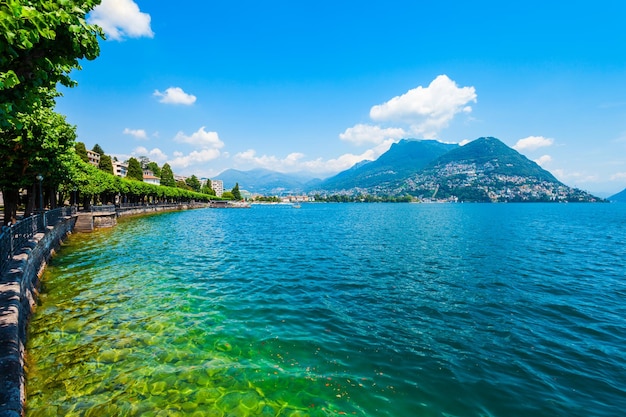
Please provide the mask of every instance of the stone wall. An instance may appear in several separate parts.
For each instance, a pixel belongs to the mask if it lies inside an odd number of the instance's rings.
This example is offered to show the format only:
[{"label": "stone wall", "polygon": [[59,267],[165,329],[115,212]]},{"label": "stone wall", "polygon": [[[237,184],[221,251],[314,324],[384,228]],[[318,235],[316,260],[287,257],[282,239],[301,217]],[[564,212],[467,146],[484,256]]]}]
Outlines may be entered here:
[{"label": "stone wall", "polygon": [[55,227],[49,227],[47,233],[39,233],[32,239],[14,257],[7,270],[0,278],[0,417],[18,417],[22,415],[25,400],[24,373],[24,348],[26,340],[26,331],[28,320],[36,302],[40,275],[48,261],[63,239],[72,231],[77,217],[63,218]]}]

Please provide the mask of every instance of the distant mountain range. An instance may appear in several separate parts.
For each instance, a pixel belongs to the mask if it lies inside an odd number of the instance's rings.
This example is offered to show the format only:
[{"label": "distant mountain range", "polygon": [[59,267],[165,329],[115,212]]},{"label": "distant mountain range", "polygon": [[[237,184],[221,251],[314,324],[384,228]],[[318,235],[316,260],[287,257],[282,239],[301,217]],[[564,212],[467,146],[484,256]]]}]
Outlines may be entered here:
[{"label": "distant mountain range", "polygon": [[315,176],[304,174],[286,174],[264,169],[255,169],[247,171],[243,171],[232,169],[228,169],[220,174],[217,178],[223,181],[225,190],[230,190],[237,182],[241,188],[254,194],[275,195],[300,194],[304,193],[322,181],[313,177]]},{"label": "distant mountain range", "polygon": [[306,175],[282,174],[266,170],[239,171],[227,170],[218,177],[224,181],[225,188],[232,187],[237,181],[241,188],[254,193],[279,195],[283,194],[304,193],[325,195],[334,194],[396,196],[412,196],[423,201],[594,201],[602,200],[585,192],[567,186],[557,180],[552,174],[495,138],[483,137],[464,145],[442,143],[434,140],[403,139],[374,161],[363,161],[349,169],[322,181]]}]

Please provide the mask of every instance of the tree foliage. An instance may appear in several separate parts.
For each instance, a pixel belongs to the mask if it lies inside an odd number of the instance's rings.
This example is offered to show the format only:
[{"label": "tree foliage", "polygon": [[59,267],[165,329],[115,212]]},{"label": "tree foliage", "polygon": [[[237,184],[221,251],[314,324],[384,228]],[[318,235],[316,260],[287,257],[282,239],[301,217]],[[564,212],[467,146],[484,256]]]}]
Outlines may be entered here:
[{"label": "tree foliage", "polygon": [[105,154],[101,154],[100,157],[98,168],[103,171],[107,172],[114,175],[114,171],[111,157],[110,156]]},{"label": "tree foliage", "polygon": [[154,176],[159,177],[160,179],[161,174],[161,170],[157,163],[152,161],[151,161],[147,163],[146,168],[153,172]]},{"label": "tree foliage", "polygon": [[132,157],[131,157],[128,162],[127,178],[134,180],[141,181],[143,181],[143,171],[139,162],[136,158]]},{"label": "tree foliage", "polygon": [[201,184],[197,177],[194,175],[193,175],[185,180],[186,185],[190,187],[193,191],[200,192],[201,188]]},{"label": "tree foliage", "polygon": [[213,190],[211,180],[209,179],[207,179],[205,184],[201,187],[201,193],[214,196],[216,195],[215,190]]},{"label": "tree foliage", "polygon": [[175,181],[173,172],[169,164],[165,163],[161,169],[160,184],[164,186],[173,187],[177,186],[176,185],[176,181]]},{"label": "tree foliage", "polygon": [[97,153],[101,156],[105,154],[105,153],[103,149],[100,145],[96,143],[92,149],[93,152]]},{"label": "tree foliage", "polygon": [[20,115],[22,126],[18,130],[6,129],[1,133],[11,135],[14,139],[8,142],[5,136],[0,135],[0,173],[0,184],[5,202],[4,214],[5,222],[16,216],[18,198],[20,189],[32,189],[37,182],[35,178],[40,173],[44,178],[44,186],[49,187],[56,187],[66,177],[65,168],[66,159],[68,153],[74,154],[75,127],[67,123],[64,116],[54,112],[51,108],[36,104],[29,114]]},{"label": "tree foliage", "polygon": [[102,31],[96,26],[86,24],[85,18],[87,13],[101,1],[98,0],[2,0],[0,4],[0,171],[3,175],[0,179],[5,205],[5,222],[15,215],[20,188],[33,189],[36,173],[42,173],[46,186],[53,186],[50,179],[63,177],[63,172],[55,172],[69,156],[68,152],[74,145],[75,131],[62,116],[53,112],[54,100],[59,94],[56,89],[57,83],[70,87],[76,84],[70,77],[71,70],[80,69],[79,59],[95,59],[99,53],[98,37],[103,37]]},{"label": "tree foliage", "polygon": [[56,90],[57,83],[70,87],[76,84],[70,77],[70,72],[75,69],[80,69],[79,59],[95,59],[99,54],[98,37],[104,37],[101,29],[94,25],[88,25],[85,20],[86,14],[101,1],[97,0],[3,0],[0,4],[0,129],[19,129],[23,126],[20,114],[29,113],[35,104],[44,104],[49,106],[53,97],[57,95]]},{"label": "tree foliage", "polygon": [[82,142],[76,142],[75,149],[76,154],[85,162],[89,162],[89,160],[85,144]]},{"label": "tree foliage", "polygon": [[237,200],[242,200],[242,197],[239,189],[239,185],[237,182],[231,191],[232,194],[234,199]]}]

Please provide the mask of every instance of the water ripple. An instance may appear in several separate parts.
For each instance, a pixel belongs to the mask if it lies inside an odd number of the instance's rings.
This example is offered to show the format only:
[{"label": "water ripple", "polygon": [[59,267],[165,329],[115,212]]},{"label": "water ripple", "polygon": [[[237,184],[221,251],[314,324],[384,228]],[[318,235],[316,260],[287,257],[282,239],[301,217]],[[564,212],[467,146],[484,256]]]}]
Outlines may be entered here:
[{"label": "water ripple", "polygon": [[626,356],[622,345],[626,337],[626,245],[626,213],[616,205],[444,205],[323,204],[305,205],[299,210],[260,206],[249,210],[205,210],[165,214],[123,221],[115,230],[73,237],[45,273],[41,304],[33,320],[29,342],[28,415],[162,415],[227,416],[327,416],[341,414],[369,416],[618,416],[626,406]]}]

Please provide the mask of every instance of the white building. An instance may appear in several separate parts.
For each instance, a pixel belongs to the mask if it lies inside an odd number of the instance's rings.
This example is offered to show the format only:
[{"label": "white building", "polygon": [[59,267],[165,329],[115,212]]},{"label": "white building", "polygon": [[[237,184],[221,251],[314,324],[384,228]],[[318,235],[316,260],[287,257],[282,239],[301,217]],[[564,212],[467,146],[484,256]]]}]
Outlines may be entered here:
[{"label": "white building", "polygon": [[211,187],[215,192],[217,197],[221,197],[223,194],[224,190],[223,185],[223,181],[221,180],[211,180]]},{"label": "white building", "polygon": [[143,169],[143,181],[147,183],[158,185],[160,185],[160,178],[153,175],[155,174],[150,170],[145,169],[144,171]]},{"label": "white building", "polygon": [[112,161],[113,168],[114,174],[115,175],[123,178],[127,176],[128,166],[129,165],[122,162],[116,161]]},{"label": "white building", "polygon": [[99,165],[100,159],[100,154],[96,152],[89,150],[87,150],[87,154],[89,161],[90,164],[96,167],[100,166]]}]

